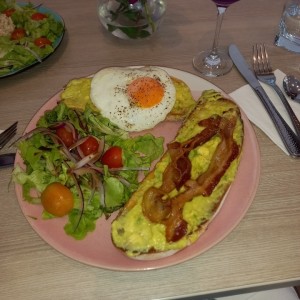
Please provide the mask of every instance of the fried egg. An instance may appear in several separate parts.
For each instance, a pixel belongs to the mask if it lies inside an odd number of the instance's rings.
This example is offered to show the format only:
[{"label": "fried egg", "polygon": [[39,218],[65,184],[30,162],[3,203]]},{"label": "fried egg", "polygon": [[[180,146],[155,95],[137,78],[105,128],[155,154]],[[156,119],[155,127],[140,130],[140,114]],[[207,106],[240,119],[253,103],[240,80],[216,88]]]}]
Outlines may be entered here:
[{"label": "fried egg", "polygon": [[100,70],[92,79],[90,96],[93,103],[100,111],[102,115],[122,129],[128,131],[139,131],[152,128],[159,123],[164,120],[173,107],[176,99],[176,91],[171,79],[167,72],[160,68],[156,67],[126,68],[127,67],[111,67]]}]

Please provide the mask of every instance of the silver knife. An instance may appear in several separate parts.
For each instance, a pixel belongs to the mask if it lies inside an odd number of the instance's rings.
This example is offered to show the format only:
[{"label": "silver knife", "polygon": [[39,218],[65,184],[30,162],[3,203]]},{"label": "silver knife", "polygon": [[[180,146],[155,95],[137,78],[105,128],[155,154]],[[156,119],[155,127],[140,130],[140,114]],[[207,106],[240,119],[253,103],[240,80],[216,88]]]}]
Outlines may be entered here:
[{"label": "silver knife", "polygon": [[12,166],[14,165],[15,157],[15,153],[8,153],[4,154],[1,154],[0,157],[0,168],[3,167],[7,167]]},{"label": "silver knife", "polygon": [[239,71],[243,76],[252,88],[256,93],[264,106],[275,126],[283,142],[289,153],[293,157],[300,157],[300,140],[279,113],[260,84],[252,70],[247,63],[237,47],[237,46],[233,44],[229,46],[229,54],[235,65]]}]

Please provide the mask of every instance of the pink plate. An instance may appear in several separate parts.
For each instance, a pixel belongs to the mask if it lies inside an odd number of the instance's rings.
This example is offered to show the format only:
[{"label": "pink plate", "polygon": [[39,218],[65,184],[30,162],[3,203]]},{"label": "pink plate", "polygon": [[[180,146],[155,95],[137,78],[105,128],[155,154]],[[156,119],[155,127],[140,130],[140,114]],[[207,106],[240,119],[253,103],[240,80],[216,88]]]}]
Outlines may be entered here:
[{"label": "pink plate", "polygon": [[[207,230],[195,243],[171,256],[155,260],[145,261],[130,259],[112,245],[110,230],[111,228],[111,222],[114,216],[107,220],[100,218],[97,223],[96,230],[88,235],[84,240],[78,241],[65,234],[63,227],[67,221],[66,218],[58,218],[50,220],[41,220],[42,209],[41,205],[33,205],[28,203],[23,200],[21,185],[16,185],[16,192],[20,207],[25,217],[36,232],[51,246],[63,254],[69,257],[86,264],[111,270],[132,271],[155,269],[174,265],[192,258],[199,255],[214,246],[228,235],[239,223],[246,213],[254,198],[258,185],[260,173],[260,155],[257,140],[251,124],[243,112],[242,112],[245,134],[243,151],[241,160],[236,179],[227,194],[221,210],[210,224]],[[195,98],[199,96],[203,90],[210,89],[221,90],[202,78],[186,72],[174,69],[164,68],[169,74],[185,81],[189,86]],[[171,141],[175,136],[180,124],[175,122],[163,122],[150,131],[155,135],[165,137],[165,142]],[[28,125],[25,132],[27,132],[34,128],[38,119],[43,115],[44,111],[53,108],[59,99],[61,93],[57,93],[38,111]],[[15,164],[23,165],[23,161],[17,152]]]}]

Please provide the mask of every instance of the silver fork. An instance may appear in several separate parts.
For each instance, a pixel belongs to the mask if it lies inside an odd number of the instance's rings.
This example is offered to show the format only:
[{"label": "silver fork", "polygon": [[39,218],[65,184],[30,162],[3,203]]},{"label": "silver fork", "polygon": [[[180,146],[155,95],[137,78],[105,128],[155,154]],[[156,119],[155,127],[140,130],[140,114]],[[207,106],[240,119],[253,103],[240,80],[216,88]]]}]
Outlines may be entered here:
[{"label": "silver fork", "polygon": [[18,122],[16,122],[14,123],[4,131],[0,134],[0,149],[2,149],[8,142],[14,135],[15,137],[15,135],[17,131],[17,126]]},{"label": "silver fork", "polygon": [[260,45],[257,44],[253,46],[253,68],[256,75],[259,80],[264,83],[267,84],[273,88],[280,98],[287,111],[289,115],[296,132],[299,138],[300,136],[300,123],[297,117],[288,102],[283,93],[276,83],[276,77],[273,72],[273,70],[271,66],[266,48],[264,44]]}]

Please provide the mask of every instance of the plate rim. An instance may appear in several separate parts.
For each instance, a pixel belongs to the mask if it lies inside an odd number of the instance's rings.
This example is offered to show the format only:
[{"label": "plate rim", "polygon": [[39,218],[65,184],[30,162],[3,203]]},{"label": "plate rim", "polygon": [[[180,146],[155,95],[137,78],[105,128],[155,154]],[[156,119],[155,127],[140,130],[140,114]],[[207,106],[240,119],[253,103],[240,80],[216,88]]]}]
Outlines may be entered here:
[{"label": "plate rim", "polygon": [[[21,185],[15,184],[15,189],[19,205],[25,218],[30,224],[34,231],[50,246],[64,255],[75,260],[86,264],[92,266],[115,271],[141,271],[159,269],[175,265],[191,259],[200,255],[219,243],[231,233],[238,225],[245,216],[253,201],[258,187],[260,176],[260,152],[258,142],[253,128],[248,118],[240,107],[244,126],[247,131],[247,138],[254,150],[256,157],[254,170],[252,176],[254,177],[253,182],[253,186],[250,192],[248,201],[244,203],[245,205],[241,213],[236,218],[234,223],[219,238],[212,242],[197,253],[197,251],[192,251],[192,254],[185,254],[187,248],[195,247],[195,245],[203,236],[203,235],[193,244],[186,248],[169,257],[154,260],[140,261],[128,258],[120,250],[120,255],[124,256],[132,262],[133,266],[124,266],[101,263],[89,258],[79,257],[77,251],[64,251],[64,246],[58,246],[57,243],[53,237],[46,237],[37,230],[29,216],[25,214],[22,204],[25,202],[20,194]],[[232,99],[231,97],[218,87],[210,82],[196,75],[179,69],[160,66],[161,68],[173,74],[173,72],[193,78],[193,80],[199,81],[199,85],[204,82],[208,86],[222,92],[223,95]],[[37,115],[42,111],[45,110],[49,104],[54,99],[58,98],[63,88],[41,106],[28,123],[24,132],[25,133],[32,122],[36,122],[41,115]],[[222,208],[220,212],[215,218],[208,227],[205,233],[207,235],[214,222],[219,219]],[[17,151],[15,163],[15,166],[21,158]],[[245,160],[243,150],[240,164]],[[229,190],[229,194],[232,191],[235,180]],[[189,86],[189,82],[179,77],[179,79],[184,80]],[[199,93],[205,89],[199,90]],[[239,168],[237,176],[238,176],[240,168]],[[246,139],[246,132],[244,132],[245,136]],[[174,259],[175,256],[179,259]]]}]

